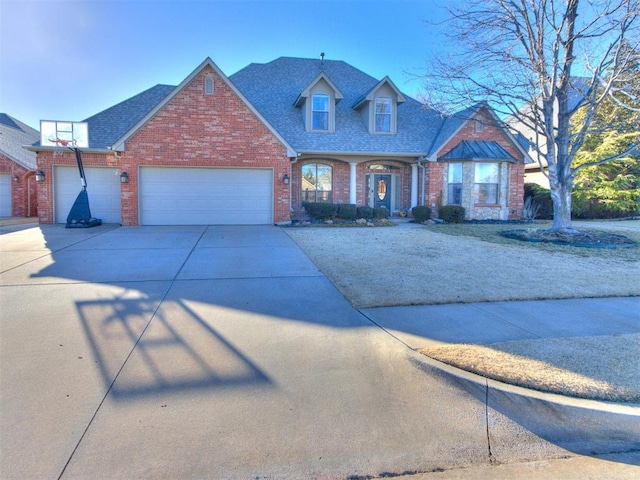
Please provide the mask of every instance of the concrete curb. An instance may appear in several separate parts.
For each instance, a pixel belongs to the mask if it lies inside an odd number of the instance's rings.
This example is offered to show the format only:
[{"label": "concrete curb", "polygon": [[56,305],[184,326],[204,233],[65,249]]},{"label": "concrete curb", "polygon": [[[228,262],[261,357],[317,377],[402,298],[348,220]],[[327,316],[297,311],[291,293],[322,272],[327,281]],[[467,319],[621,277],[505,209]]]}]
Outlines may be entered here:
[{"label": "concrete curb", "polygon": [[431,368],[439,370],[460,380],[471,383],[477,386],[486,387],[503,392],[568,407],[585,409],[607,413],[629,415],[640,418],[640,404],[630,403],[618,403],[571,397],[558,394],[539,391],[502,382],[446,364],[410,349],[410,357],[412,362],[419,366],[424,365]]}]

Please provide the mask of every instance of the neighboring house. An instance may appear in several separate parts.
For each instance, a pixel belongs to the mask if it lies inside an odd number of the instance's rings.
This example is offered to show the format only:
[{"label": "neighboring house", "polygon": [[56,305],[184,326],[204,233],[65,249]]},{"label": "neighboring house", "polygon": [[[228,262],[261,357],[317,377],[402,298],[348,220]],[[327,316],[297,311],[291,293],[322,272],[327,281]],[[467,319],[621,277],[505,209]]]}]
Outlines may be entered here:
[{"label": "neighboring house", "polygon": [[[378,80],[341,61],[281,58],[266,64],[251,64],[229,78],[208,58],[177,87],[159,85],[87,119],[88,146],[82,149],[92,214],[104,222],[128,225],[212,224],[256,224],[287,223],[302,210],[304,202],[350,203],[388,208],[392,214],[418,205],[457,204],[465,207],[468,218],[497,219],[520,218],[523,201],[524,164],[530,160],[525,149],[501,124],[487,104],[480,104],[446,118],[400,92],[388,77]],[[30,148],[38,153],[38,167],[45,175],[39,195],[41,223],[63,223],[79,188],[73,152],[53,147],[43,133],[43,142]]]},{"label": "neighboring house", "polygon": [[40,136],[39,132],[5,113],[0,113],[0,217],[12,216],[19,217],[37,216],[37,191],[35,179],[36,159],[36,154],[23,148],[39,140]]},{"label": "neighboring house", "polygon": [[[532,162],[525,165],[525,182],[537,184],[545,188],[549,189],[549,180],[547,176],[547,161],[545,157],[547,150],[545,138],[536,134],[535,130],[530,124],[526,124],[522,119],[515,116],[509,116],[505,121],[506,125],[528,141],[531,148],[529,152]],[[589,88],[589,79],[582,77],[572,77],[572,87],[569,92],[569,110],[578,108],[582,103]],[[525,105],[519,113],[525,118],[531,115],[532,109],[531,105]],[[539,100],[537,107],[541,109],[541,103]],[[557,126],[557,119],[554,119],[554,125]],[[555,105],[557,110],[557,99]]]}]

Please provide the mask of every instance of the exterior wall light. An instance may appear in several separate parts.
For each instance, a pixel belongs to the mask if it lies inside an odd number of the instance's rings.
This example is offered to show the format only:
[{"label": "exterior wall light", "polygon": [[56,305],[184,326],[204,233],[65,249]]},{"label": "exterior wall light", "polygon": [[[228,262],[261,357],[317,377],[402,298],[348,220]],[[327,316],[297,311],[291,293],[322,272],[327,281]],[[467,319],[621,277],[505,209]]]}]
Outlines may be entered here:
[{"label": "exterior wall light", "polygon": [[124,184],[129,183],[129,177],[127,172],[122,172],[120,175],[120,182]]},{"label": "exterior wall light", "polygon": [[13,182],[18,182],[19,179],[18,176],[13,176]]},{"label": "exterior wall light", "polygon": [[35,174],[36,181],[39,182],[44,182],[45,178],[45,174],[44,171],[40,170],[38,170]]},{"label": "exterior wall light", "polygon": [[286,173],[283,177],[283,184],[285,185],[289,185],[290,181],[289,175],[287,174]]}]

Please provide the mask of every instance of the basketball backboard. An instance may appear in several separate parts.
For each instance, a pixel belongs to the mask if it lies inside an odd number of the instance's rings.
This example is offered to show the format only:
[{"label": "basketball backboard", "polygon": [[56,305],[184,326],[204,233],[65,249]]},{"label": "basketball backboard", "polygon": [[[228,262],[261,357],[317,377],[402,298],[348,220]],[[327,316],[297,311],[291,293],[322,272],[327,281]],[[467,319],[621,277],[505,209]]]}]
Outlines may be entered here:
[{"label": "basketball backboard", "polygon": [[55,140],[63,140],[69,142],[70,145],[80,148],[88,148],[89,144],[88,137],[88,126],[87,122],[53,121],[42,120],[40,123],[41,141],[41,146],[58,146]]}]

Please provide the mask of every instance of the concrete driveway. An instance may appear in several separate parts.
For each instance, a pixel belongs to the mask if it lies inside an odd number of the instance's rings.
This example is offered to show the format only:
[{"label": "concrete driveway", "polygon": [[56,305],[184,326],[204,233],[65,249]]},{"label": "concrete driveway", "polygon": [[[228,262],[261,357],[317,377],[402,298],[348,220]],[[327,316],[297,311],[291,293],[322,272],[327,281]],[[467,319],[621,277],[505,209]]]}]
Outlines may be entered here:
[{"label": "concrete driveway", "polygon": [[[47,226],[0,234],[0,429],[2,478],[127,478],[342,478],[393,473],[430,471],[460,466],[560,457],[574,451],[575,430],[562,430],[566,443],[542,419],[555,413],[545,404],[527,398],[530,411],[525,422],[517,396],[503,393],[488,408],[486,389],[441,371],[355,310],[286,234],[276,227],[154,227],[122,228],[106,225],[82,231]],[[575,412],[577,424],[605,428],[616,421]],[[582,442],[579,448],[603,449],[601,444]]]}]

